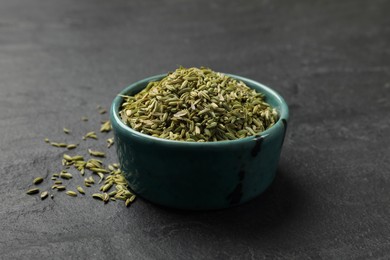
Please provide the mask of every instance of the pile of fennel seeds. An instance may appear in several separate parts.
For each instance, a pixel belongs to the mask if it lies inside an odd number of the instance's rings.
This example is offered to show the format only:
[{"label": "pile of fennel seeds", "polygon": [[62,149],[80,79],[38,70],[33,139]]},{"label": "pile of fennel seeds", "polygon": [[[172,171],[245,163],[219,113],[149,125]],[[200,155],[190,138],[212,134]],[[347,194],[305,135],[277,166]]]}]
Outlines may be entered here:
[{"label": "pile of fennel seeds", "polygon": [[[30,195],[39,194],[42,201],[49,197],[53,198],[62,192],[71,197],[86,196],[90,196],[95,199],[100,200],[107,204],[110,201],[122,200],[127,207],[135,200],[136,195],[131,192],[118,164],[114,163],[105,165],[104,160],[106,156],[106,152],[90,149],[81,153],[88,154],[90,158],[86,160],[83,155],[77,154],[71,155],[68,153],[74,153],[78,148],[78,143],[54,142],[45,137],[45,142],[55,147],[62,148],[66,150],[61,161],[62,169],[58,172],[52,174],[46,178],[38,177],[34,178],[32,182],[33,188],[30,188],[26,193]],[[95,131],[91,131],[79,138],[85,141],[88,139],[99,141],[98,135]],[[107,133],[111,131],[111,125],[109,121],[102,121],[100,128],[100,132]],[[77,181],[79,185],[74,190],[68,189],[71,180]],[[107,150],[114,144],[114,139],[112,138],[106,138]],[[64,134],[71,136],[73,135],[72,130],[67,128],[63,128]],[[106,110],[98,105],[99,114],[105,114]],[[46,182],[51,182],[51,187],[46,189],[42,189]],[[82,117],[82,121],[88,121],[88,117]],[[96,193],[97,187],[99,191]]]},{"label": "pile of fennel seeds", "polygon": [[195,142],[205,142],[233,140],[255,135],[274,125],[278,119],[278,112],[266,102],[263,94],[259,93],[245,85],[242,81],[237,80],[219,72],[215,72],[208,68],[186,68],[180,67],[159,81],[149,83],[146,88],[133,96],[123,96],[124,100],[120,110],[120,115],[123,122],[135,130],[156,137],[173,140]]}]

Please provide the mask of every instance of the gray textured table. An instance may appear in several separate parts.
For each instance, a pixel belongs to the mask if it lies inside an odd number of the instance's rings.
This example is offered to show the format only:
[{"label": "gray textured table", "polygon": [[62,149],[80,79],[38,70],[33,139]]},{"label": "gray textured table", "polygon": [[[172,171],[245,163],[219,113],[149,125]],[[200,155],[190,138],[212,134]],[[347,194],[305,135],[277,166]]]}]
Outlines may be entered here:
[{"label": "gray textured table", "polygon": [[[17,0],[2,1],[0,6],[0,259],[76,258],[105,259],[247,259],[282,258],[293,259],[390,258],[390,1],[313,1],[309,0],[287,1],[189,1]],[[24,194],[34,176],[46,176],[61,169],[59,162],[64,151],[42,142],[44,138],[74,140],[89,130],[98,130],[99,121],[108,118],[96,112],[96,105],[109,106],[114,96],[125,86],[139,79],[175,69],[178,65],[191,66],[206,65],[218,71],[233,73],[252,78],[272,87],[285,97],[290,106],[291,118],[276,180],[262,196],[242,206],[226,210],[207,212],[191,212],[166,209],[139,199],[128,209],[120,203],[103,204],[88,198],[71,198],[63,194],[44,201]],[[104,150],[103,135],[99,133],[100,142],[91,140],[81,143],[80,150],[90,147]],[[61,130],[65,126],[73,130],[72,136],[65,137]],[[108,161],[116,161],[114,149],[108,151]],[[80,117],[86,115],[91,119],[81,123]]]}]

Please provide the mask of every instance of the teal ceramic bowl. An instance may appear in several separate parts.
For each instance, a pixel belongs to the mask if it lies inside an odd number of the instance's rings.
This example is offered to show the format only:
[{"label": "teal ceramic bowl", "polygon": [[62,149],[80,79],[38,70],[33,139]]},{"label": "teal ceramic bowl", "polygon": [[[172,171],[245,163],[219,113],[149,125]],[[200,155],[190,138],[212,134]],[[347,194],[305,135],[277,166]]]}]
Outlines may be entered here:
[{"label": "teal ceramic bowl", "polygon": [[[276,124],[255,136],[236,140],[202,143],[174,141],[154,137],[135,131],[121,121],[119,114],[119,109],[123,101],[123,97],[117,96],[113,101],[110,112],[110,118],[113,128],[119,162],[131,189],[139,196],[152,202],[169,207],[196,210],[216,209],[225,208],[241,204],[261,194],[272,182],[275,176],[287,126],[288,116],[288,106],[282,97],[273,90],[255,81],[235,75],[228,75],[246,83],[249,87],[265,94],[266,100],[272,107],[276,108],[280,116]],[[157,81],[167,75],[157,75],[137,82],[124,89],[120,94],[127,95],[133,95],[142,90],[151,81]]]}]

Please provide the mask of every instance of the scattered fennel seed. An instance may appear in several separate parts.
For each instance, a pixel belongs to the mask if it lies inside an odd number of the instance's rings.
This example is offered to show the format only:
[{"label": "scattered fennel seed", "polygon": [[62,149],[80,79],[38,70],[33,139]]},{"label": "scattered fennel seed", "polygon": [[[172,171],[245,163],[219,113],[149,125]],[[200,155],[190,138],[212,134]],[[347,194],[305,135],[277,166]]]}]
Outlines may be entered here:
[{"label": "scattered fennel seed", "polygon": [[77,193],[73,191],[69,190],[70,191],[66,191],[66,194],[70,196],[75,197],[77,196]]},{"label": "scattered fennel seed", "polygon": [[39,193],[39,189],[38,188],[35,188],[31,189],[26,192],[27,194],[31,195]]},{"label": "scattered fennel seed", "polygon": [[33,180],[33,184],[37,185],[43,182],[44,179],[42,177],[38,177]]},{"label": "scattered fennel seed", "polygon": [[100,130],[100,132],[108,132],[112,130],[112,127],[110,121],[106,121],[102,123]]},{"label": "scattered fennel seed", "polygon": [[42,192],[40,196],[41,198],[41,200],[43,200],[47,198],[49,194],[48,195],[48,191],[43,191],[45,192]]},{"label": "scattered fennel seed", "polygon": [[89,149],[88,150],[89,154],[96,157],[105,157],[105,153],[103,152],[93,150]]}]

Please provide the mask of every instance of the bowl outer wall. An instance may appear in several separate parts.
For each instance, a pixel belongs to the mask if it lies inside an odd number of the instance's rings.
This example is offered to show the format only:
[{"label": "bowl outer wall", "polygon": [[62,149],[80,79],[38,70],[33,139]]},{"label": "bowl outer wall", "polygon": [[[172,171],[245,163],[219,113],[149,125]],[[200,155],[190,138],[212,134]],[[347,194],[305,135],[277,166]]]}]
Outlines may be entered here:
[{"label": "bowl outer wall", "polygon": [[[113,128],[119,162],[131,189],[139,196],[158,204],[176,208],[199,210],[224,208],[240,204],[253,198],[265,190],[274,179],[287,126],[288,114],[288,109],[287,105],[281,96],[271,89],[255,81],[231,74],[226,74],[232,77],[242,81],[250,87],[265,94],[266,100],[272,107],[276,108],[280,116],[276,124],[258,135],[237,140],[216,142],[196,143],[175,141],[152,137],[136,131],[125,125],[121,120],[118,113],[123,97],[117,96],[111,105],[110,117]],[[137,82],[124,89],[120,94],[127,95],[133,95],[143,89],[149,82],[158,80],[167,75],[158,75]]]}]

